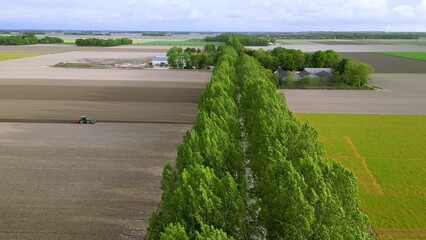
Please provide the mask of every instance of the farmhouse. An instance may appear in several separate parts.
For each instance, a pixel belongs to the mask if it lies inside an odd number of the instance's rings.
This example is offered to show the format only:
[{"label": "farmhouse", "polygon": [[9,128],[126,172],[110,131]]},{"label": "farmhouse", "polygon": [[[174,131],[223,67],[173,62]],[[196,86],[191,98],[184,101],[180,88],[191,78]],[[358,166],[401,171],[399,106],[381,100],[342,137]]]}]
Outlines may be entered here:
[{"label": "farmhouse", "polygon": [[154,56],[152,59],[152,66],[168,66],[168,57],[166,56]]},{"label": "farmhouse", "polygon": [[[328,81],[332,79],[333,75],[333,70],[330,68],[306,68],[302,71],[299,71],[295,72],[294,71],[295,75],[294,81],[300,81],[301,79],[302,78],[307,76],[308,77],[312,79],[318,79],[321,81]],[[285,81],[289,73],[293,71],[283,70],[280,66],[277,70],[277,72],[282,80]]]},{"label": "farmhouse", "polygon": [[[337,83],[335,78],[333,74],[333,70],[330,68],[306,68],[301,71],[295,71],[283,70],[280,66],[276,72],[279,76],[280,82],[281,85],[285,85],[290,84],[294,86],[304,86],[308,85],[313,86],[324,86],[328,85],[333,86]],[[292,75],[292,83],[289,83],[287,80],[289,75]]]}]

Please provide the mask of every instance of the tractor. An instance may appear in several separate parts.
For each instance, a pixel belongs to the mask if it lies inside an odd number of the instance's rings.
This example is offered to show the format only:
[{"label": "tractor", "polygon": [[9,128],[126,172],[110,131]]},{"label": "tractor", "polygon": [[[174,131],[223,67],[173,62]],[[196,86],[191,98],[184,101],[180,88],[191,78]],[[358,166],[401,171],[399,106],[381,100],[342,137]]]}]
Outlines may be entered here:
[{"label": "tractor", "polygon": [[89,117],[85,116],[81,116],[79,120],[75,120],[74,123],[77,124],[95,124],[96,122],[96,120],[93,120]]}]

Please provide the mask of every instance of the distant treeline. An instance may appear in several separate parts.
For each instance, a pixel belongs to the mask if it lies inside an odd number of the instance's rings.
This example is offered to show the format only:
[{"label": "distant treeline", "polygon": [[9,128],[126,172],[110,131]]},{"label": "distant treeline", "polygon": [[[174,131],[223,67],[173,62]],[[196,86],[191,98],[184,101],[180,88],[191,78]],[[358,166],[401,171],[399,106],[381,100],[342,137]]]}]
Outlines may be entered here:
[{"label": "distant treeline", "polygon": [[270,42],[275,42],[275,40],[265,35],[257,35],[237,34],[222,34],[212,37],[207,36],[209,37],[204,38],[204,41],[209,42],[226,42],[229,40],[230,36],[232,36],[236,38],[245,46],[268,46]]},{"label": "distant treeline", "polygon": [[109,36],[113,35],[111,33],[107,33],[93,32],[64,32],[64,35],[88,35],[103,36]]},{"label": "distant treeline", "polygon": [[374,32],[315,32],[311,33],[285,33],[273,34],[275,33],[269,34],[255,34],[250,36],[261,38],[262,37],[268,38],[285,39],[418,39],[421,37],[426,37],[426,34],[418,33],[396,33]]},{"label": "distant treeline", "polygon": [[133,42],[133,40],[128,38],[114,39],[110,39],[104,40],[106,39],[92,38],[88,38],[84,39],[77,39],[74,43],[78,46],[99,46],[106,47],[124,45],[131,45]]},{"label": "distant treeline", "polygon": [[39,39],[34,35],[32,34],[26,34],[24,35],[3,36],[0,36],[0,45],[20,45],[41,44],[51,44],[64,43],[64,40],[60,38],[54,37],[46,37]]},{"label": "distant treeline", "polygon": [[144,33],[141,35],[146,36],[167,36],[167,34],[163,33]]}]

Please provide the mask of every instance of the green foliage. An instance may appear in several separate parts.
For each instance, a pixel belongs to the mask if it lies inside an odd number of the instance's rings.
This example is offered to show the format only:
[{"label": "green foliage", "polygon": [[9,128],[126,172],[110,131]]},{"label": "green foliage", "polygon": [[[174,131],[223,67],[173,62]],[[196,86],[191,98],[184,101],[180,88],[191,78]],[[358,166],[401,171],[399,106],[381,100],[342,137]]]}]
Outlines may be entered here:
[{"label": "green foliage", "polygon": [[201,228],[202,230],[200,234],[197,230],[195,239],[198,240],[231,240],[235,238],[229,237],[228,237],[226,233],[219,229],[216,229],[212,226],[206,226],[204,224]]},{"label": "green foliage", "polygon": [[56,37],[51,37],[47,36],[43,38],[38,40],[39,43],[44,44],[63,44],[64,42],[64,40],[60,38]]},{"label": "green foliage", "polygon": [[0,45],[25,45],[36,44],[38,43],[38,39],[32,34],[27,34],[23,35],[19,35],[5,36],[0,36]]},{"label": "green foliage", "polygon": [[230,35],[227,40],[226,45],[230,46],[231,47],[238,53],[242,53],[244,50],[244,45],[240,42],[238,38],[233,35]]},{"label": "green foliage", "polygon": [[363,63],[359,63],[354,61],[350,59],[344,59],[339,65],[338,70],[340,73],[339,77],[340,81],[341,81],[349,85],[354,86],[361,87],[368,83],[371,79],[370,73],[374,72],[373,71],[372,67],[370,65]]},{"label": "green foliage", "polygon": [[128,38],[114,39],[106,39],[108,40],[97,38],[87,38],[85,39],[76,39],[75,44],[78,46],[94,46],[107,47],[123,45],[131,45],[133,42],[133,40]]},{"label": "green foliage", "polygon": [[279,158],[277,159],[271,159],[271,162],[268,166],[259,186],[262,197],[262,217],[264,220],[268,239],[308,239],[312,234],[311,223],[312,225],[314,209],[309,204],[303,194],[303,190],[307,187],[299,174],[295,171],[290,162]]},{"label": "green foliage", "polygon": [[173,225],[175,224],[171,224],[166,227],[164,232],[160,234],[160,240],[189,240],[188,236],[186,234],[184,227],[183,227],[179,224]]},{"label": "green foliage", "polygon": [[255,58],[259,61],[262,66],[268,69],[275,70],[279,67],[282,67],[283,69],[293,71],[298,70],[302,70],[306,67],[321,68],[331,68],[335,69],[340,64],[341,58],[339,54],[332,50],[322,51],[318,51],[314,53],[304,53],[300,50],[288,49],[281,47],[277,47],[272,50],[266,51],[262,49],[254,51],[253,56]]},{"label": "green foliage", "polygon": [[294,82],[296,79],[296,74],[293,72],[289,72],[286,77],[286,83],[287,87],[292,87],[294,83]]},{"label": "green foliage", "polygon": [[318,133],[308,124],[300,125],[285,106],[285,100],[277,93],[257,63],[247,56],[241,56],[237,70],[241,92],[241,105],[248,148],[246,152],[256,183],[256,191],[260,199],[260,212],[262,221],[267,231],[267,237],[273,239],[292,239],[297,238],[328,239],[367,239],[373,237],[368,219],[361,213],[359,205],[356,186],[347,173],[336,167],[329,167],[324,159],[324,152],[322,146],[318,141]]},{"label": "green foliage", "polygon": [[227,42],[231,40],[229,39],[235,38],[233,39],[238,39],[240,43],[244,46],[268,46],[270,41],[272,42],[273,40],[266,37],[260,37],[255,35],[237,34],[230,34],[224,33],[226,34],[222,34],[212,37],[206,37],[203,41],[210,42]]},{"label": "green foliage", "polygon": [[382,54],[392,56],[400,57],[404,58],[408,58],[413,59],[426,61],[426,52],[378,52],[378,54]]},{"label": "green foliage", "polygon": [[199,48],[198,50],[194,48],[188,47],[184,50],[180,47],[174,47],[170,48],[167,53],[169,66],[176,69],[176,68],[180,69],[184,68],[189,69],[193,69],[194,67],[197,69],[206,69],[213,65],[214,59],[216,55],[215,53],[201,53],[201,51]]},{"label": "green foliage", "polygon": [[[318,142],[318,132],[308,124],[300,124],[287,108],[284,97],[276,92],[276,87],[270,79],[270,72],[264,70],[256,59],[245,54],[240,54],[244,47],[231,35],[228,40],[228,46],[221,47],[217,54],[217,62],[210,81],[200,99],[199,112],[192,131],[187,133],[182,144],[178,149],[176,167],[166,164],[163,171],[162,186],[163,192],[161,209],[151,217],[149,229],[150,237],[156,239],[161,237],[189,239],[248,239],[254,236],[250,229],[264,230],[268,239],[365,239],[374,238],[368,218],[361,212],[354,175],[339,164],[328,165],[324,158],[323,146]],[[168,53],[169,57],[175,54],[188,54],[180,48],[171,48]],[[247,169],[251,171],[254,181],[251,187],[247,181]],[[278,49],[277,56],[286,50]]]},{"label": "green foliage", "polygon": [[312,81],[310,77],[306,76],[305,76],[301,78],[302,85],[305,87],[307,87],[311,84],[311,80]]}]

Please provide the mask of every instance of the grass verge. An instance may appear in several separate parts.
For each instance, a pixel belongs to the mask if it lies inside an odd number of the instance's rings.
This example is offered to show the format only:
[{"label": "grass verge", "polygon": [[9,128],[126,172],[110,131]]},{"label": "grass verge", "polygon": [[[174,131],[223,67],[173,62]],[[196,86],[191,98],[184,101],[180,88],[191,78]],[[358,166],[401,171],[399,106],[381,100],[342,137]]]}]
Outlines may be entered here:
[{"label": "grass verge", "polygon": [[365,115],[312,114],[295,114],[300,121],[308,121],[319,131],[320,141],[324,143],[327,161],[339,161],[354,172],[357,178],[361,201],[363,210],[368,214],[378,234],[380,239],[426,239],[426,175],[426,116]]}]

